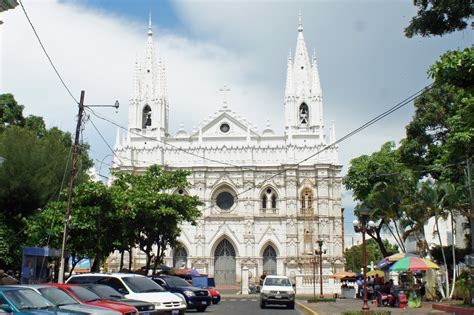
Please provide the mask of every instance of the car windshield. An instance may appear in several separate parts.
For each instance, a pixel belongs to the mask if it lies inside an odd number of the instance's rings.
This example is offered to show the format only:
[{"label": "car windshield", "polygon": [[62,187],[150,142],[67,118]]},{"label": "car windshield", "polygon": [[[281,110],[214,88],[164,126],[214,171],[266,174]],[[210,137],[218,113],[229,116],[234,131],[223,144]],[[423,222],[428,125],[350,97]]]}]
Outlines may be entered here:
[{"label": "car windshield", "polygon": [[125,283],[131,290],[132,291],[136,293],[157,292],[164,292],[165,290],[159,285],[150,279],[146,277],[135,276],[133,277],[126,277],[122,278]]},{"label": "car windshield", "polygon": [[14,306],[20,310],[41,308],[45,308],[54,307],[52,303],[38,293],[33,290],[29,289],[20,289],[16,290],[9,290],[4,292],[4,294],[11,302]]},{"label": "car windshield", "polygon": [[106,285],[94,285],[92,286],[84,286],[88,289],[92,291],[101,297],[105,299],[112,298],[123,298],[122,294],[111,287]]},{"label": "car windshield", "polygon": [[170,287],[184,287],[191,286],[188,282],[181,278],[177,277],[167,277],[164,279]]},{"label": "car windshield", "polygon": [[69,289],[80,301],[85,302],[91,302],[96,301],[101,299],[98,295],[91,291],[85,288],[78,286],[74,286],[69,288]]},{"label": "car windshield", "polygon": [[289,279],[285,278],[266,278],[264,284],[264,285],[271,286],[291,286]]},{"label": "car windshield", "polygon": [[79,304],[75,299],[70,296],[65,292],[57,288],[53,287],[48,287],[50,288],[40,288],[39,290],[42,295],[57,306],[69,305],[74,304]]}]

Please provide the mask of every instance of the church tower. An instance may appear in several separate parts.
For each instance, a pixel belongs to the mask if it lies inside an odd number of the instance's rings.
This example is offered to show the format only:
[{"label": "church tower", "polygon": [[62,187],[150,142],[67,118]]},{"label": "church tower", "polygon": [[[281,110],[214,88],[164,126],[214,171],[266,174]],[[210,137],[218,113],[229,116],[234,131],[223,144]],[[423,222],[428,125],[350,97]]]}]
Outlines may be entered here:
[{"label": "church tower", "polygon": [[303,29],[300,13],[299,20],[297,43],[294,58],[292,61],[291,51],[288,58],[287,78],[284,103],[285,105],[285,130],[286,134],[296,140],[299,134],[303,134],[307,137],[312,134],[316,139],[323,140],[323,128],[322,95],[316,58],[314,52],[310,61],[303,34]]},{"label": "church tower", "polygon": [[133,93],[129,103],[129,119],[128,123],[129,131],[141,134],[148,137],[161,138],[168,136],[168,126],[169,106],[167,94],[165,63],[157,51],[155,52],[153,41],[153,35],[150,14],[145,55],[145,59],[141,62],[135,61]]}]

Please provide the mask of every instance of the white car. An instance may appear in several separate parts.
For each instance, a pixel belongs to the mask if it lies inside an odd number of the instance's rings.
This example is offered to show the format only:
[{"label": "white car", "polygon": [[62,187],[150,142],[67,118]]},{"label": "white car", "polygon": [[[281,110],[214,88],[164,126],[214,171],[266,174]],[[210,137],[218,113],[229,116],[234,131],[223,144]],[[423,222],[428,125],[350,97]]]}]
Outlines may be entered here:
[{"label": "white car", "polygon": [[181,315],[185,314],[187,306],[183,299],[174,294],[167,291],[150,279],[142,275],[122,273],[103,274],[97,273],[90,273],[88,274],[72,275],[67,281],[67,283],[75,284],[96,283],[108,285],[112,287],[124,295],[127,299],[134,299],[153,303],[157,311],[175,315]]},{"label": "white car", "polygon": [[260,308],[265,308],[269,304],[286,305],[288,309],[294,309],[295,305],[295,291],[292,286],[291,282],[288,277],[284,276],[278,276],[268,275],[265,279],[261,288],[260,295]]}]

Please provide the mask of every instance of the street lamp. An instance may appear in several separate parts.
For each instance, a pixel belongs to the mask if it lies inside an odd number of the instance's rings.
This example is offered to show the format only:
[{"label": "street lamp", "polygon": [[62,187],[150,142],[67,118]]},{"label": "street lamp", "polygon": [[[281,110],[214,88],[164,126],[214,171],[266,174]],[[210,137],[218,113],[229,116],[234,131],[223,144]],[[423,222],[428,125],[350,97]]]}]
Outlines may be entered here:
[{"label": "street lamp", "polygon": [[320,298],[324,298],[323,291],[322,271],[322,254],[326,254],[326,250],[322,248],[323,246],[323,240],[319,240],[317,241],[318,247],[318,249],[315,249],[315,255],[319,255],[319,259],[320,275],[319,281],[320,283]]},{"label": "street lamp", "polygon": [[366,259],[366,248],[365,235],[367,232],[371,232],[375,230],[375,223],[371,220],[369,221],[371,209],[366,207],[362,207],[364,208],[359,209],[359,215],[360,221],[356,219],[353,222],[355,232],[362,232],[362,258],[364,281],[364,293],[362,310],[368,310],[370,309],[368,304],[367,291],[366,264],[367,266]]}]

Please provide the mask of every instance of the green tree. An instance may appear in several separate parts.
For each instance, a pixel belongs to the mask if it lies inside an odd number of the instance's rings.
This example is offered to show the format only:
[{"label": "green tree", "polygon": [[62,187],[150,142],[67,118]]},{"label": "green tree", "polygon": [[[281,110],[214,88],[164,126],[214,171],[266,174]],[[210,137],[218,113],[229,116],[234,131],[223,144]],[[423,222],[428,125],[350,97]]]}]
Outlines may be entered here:
[{"label": "green tree", "polygon": [[414,190],[416,182],[411,171],[400,162],[393,142],[388,142],[383,145],[380,150],[369,156],[365,155],[356,158],[352,160],[347,175],[343,178],[343,183],[347,189],[352,191],[354,199],[358,201],[358,205],[355,212],[358,213],[357,208],[365,206],[371,208],[371,219],[375,221],[377,226],[374,232],[368,234],[378,243],[382,255],[388,256],[388,252],[383,241],[382,231],[385,231],[390,233],[396,241],[401,250],[404,250],[402,235],[403,231],[400,228],[400,222],[403,217],[403,212],[401,208],[403,198]]},{"label": "green tree", "polygon": [[[44,206],[50,201],[58,198],[64,177],[69,173],[69,159],[72,142],[71,135],[56,128],[47,129],[42,117],[30,116],[24,119],[23,112],[23,106],[18,104],[12,94],[1,94],[0,99],[0,155],[2,162],[0,166],[0,242],[5,244],[0,246],[0,268],[19,269],[22,247],[26,242],[26,237],[24,233],[26,219]],[[82,182],[86,177],[85,170],[89,168],[91,163],[86,152],[82,151],[80,163],[80,171],[75,182]],[[83,150],[87,149],[87,145],[83,145]]]},{"label": "green tree", "polygon": [[[68,228],[68,236],[66,249],[70,252],[75,262],[77,262],[84,258],[89,258],[93,259],[92,271],[99,271],[99,268],[106,258],[114,249],[114,241],[119,233],[116,226],[113,224],[116,210],[113,205],[112,196],[109,189],[101,182],[88,181],[74,187],[71,219]],[[44,210],[39,212],[28,220],[28,232],[31,245],[40,246],[44,246],[48,244],[56,246],[61,246],[63,230],[63,220],[66,208],[66,201],[55,201],[50,203]]]},{"label": "green tree", "polygon": [[[398,252],[398,247],[387,240],[383,240],[384,246],[387,251],[387,255],[385,256],[380,252],[379,245],[372,238],[366,241],[367,264],[368,262],[369,266],[371,261],[376,264],[385,257],[394,254]],[[344,252],[345,262],[345,269],[350,270],[357,273],[360,273],[362,267],[362,245],[356,245],[349,248]]]},{"label": "green tree", "polygon": [[474,9],[471,0],[414,0],[414,5],[418,7],[418,11],[417,16],[413,17],[409,25],[405,30],[405,35],[410,38],[415,35],[427,36],[436,35],[440,36],[447,33],[465,29],[468,25],[467,23],[474,13]]},{"label": "green tree", "polygon": [[474,154],[474,49],[466,48],[466,50],[449,52],[441,56],[440,60],[430,67],[429,74],[435,80],[434,86],[415,100],[415,114],[412,120],[406,127],[406,138],[402,140],[399,151],[402,161],[409,167],[416,171],[420,178],[428,174],[435,179],[439,178],[464,185],[465,180],[463,163]]},{"label": "green tree", "polygon": [[[154,164],[142,175],[120,173],[116,174],[117,178],[113,185],[122,190],[126,196],[123,200],[127,202],[124,206],[135,218],[133,225],[128,227],[140,231],[138,242],[139,247],[146,255],[146,273],[150,270],[153,261],[155,266],[162,262],[166,248],[170,246],[174,246],[181,231],[179,227],[182,223],[187,222],[194,224],[196,219],[202,214],[197,208],[201,203],[197,196],[191,196],[168,193],[188,186],[187,178],[189,171],[181,170],[165,171]],[[157,249],[153,251],[154,244]]]},{"label": "green tree", "polygon": [[24,105],[19,105],[12,94],[0,94],[0,132],[9,126],[14,125],[23,125],[24,121],[23,113]]}]

